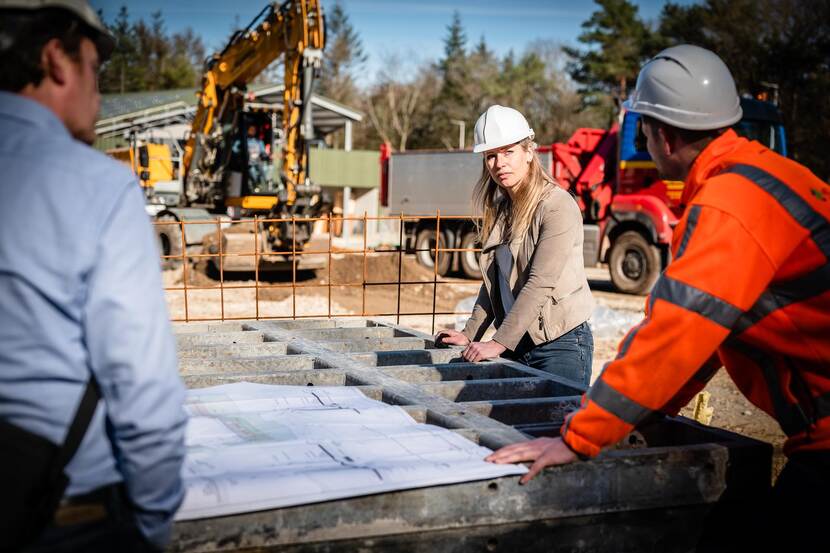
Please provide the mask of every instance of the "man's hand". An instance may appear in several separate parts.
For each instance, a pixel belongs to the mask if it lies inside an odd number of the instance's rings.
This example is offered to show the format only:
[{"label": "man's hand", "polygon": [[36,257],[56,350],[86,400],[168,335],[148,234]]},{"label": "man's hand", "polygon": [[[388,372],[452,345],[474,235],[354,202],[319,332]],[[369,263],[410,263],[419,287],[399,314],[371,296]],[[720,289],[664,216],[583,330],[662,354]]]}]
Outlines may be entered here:
[{"label": "man's hand", "polygon": [[542,438],[518,443],[503,447],[485,458],[486,461],[498,464],[503,464],[534,461],[528,472],[520,478],[520,484],[526,484],[546,467],[570,463],[578,459],[576,454],[568,448],[560,437],[554,438]]},{"label": "man's hand", "polygon": [[437,344],[452,345],[467,346],[471,341],[462,333],[454,330],[443,330],[436,334],[434,339]]},{"label": "man's hand", "polygon": [[491,340],[486,342],[473,342],[468,345],[462,353],[464,359],[471,362],[479,362],[498,357],[500,355],[506,350],[505,346],[497,342]]}]

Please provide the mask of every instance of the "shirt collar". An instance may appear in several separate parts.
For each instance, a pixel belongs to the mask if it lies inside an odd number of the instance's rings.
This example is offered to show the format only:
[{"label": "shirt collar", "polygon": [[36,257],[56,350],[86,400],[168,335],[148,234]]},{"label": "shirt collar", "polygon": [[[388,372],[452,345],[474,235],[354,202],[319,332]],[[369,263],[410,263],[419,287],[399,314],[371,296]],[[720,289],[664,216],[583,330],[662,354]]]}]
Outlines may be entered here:
[{"label": "shirt collar", "polygon": [[32,125],[68,136],[68,131],[62,121],[48,108],[36,101],[18,94],[2,91],[0,91],[0,117],[22,120]]}]

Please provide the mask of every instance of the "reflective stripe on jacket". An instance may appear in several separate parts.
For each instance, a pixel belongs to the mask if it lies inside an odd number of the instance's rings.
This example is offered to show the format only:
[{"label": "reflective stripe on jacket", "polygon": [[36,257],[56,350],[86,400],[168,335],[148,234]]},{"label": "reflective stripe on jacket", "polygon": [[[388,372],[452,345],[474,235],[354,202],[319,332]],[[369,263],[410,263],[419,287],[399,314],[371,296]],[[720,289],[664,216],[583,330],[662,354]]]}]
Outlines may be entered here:
[{"label": "reflective stripe on jacket", "polygon": [[609,363],[562,428],[562,437],[572,449],[586,456],[596,456],[603,447],[616,443],[653,412],[676,414],[722,365],[749,400],[778,420],[788,437],[784,452],[830,448],[830,221],[830,188],[804,167],[730,131],[713,141],[697,158],[688,176],[683,200],[689,204],[675,231],[672,246],[673,260],[648,297],[646,319],[623,338],[616,359]]}]

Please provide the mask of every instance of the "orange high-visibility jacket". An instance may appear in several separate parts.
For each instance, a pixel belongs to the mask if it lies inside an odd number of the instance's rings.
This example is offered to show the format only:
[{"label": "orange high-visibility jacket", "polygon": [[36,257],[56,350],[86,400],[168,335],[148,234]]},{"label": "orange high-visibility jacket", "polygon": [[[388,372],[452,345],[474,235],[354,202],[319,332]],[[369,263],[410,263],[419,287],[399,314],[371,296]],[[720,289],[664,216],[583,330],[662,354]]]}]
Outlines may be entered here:
[{"label": "orange high-visibility jacket", "polygon": [[560,432],[565,442],[580,455],[595,456],[606,446],[614,444],[655,411],[675,415],[723,364],[736,384],[751,402],[777,419],[788,438],[784,452],[830,448],[830,208],[830,187],[801,165],[780,156],[760,144],[739,137],[731,129],[709,144],[694,162],[685,184],[684,199],[688,207],[675,230],[672,246],[673,261],[655,285],[647,301],[646,319],[623,338],[616,359],[607,365],[596,382],[582,398],[581,407],[569,416]]}]

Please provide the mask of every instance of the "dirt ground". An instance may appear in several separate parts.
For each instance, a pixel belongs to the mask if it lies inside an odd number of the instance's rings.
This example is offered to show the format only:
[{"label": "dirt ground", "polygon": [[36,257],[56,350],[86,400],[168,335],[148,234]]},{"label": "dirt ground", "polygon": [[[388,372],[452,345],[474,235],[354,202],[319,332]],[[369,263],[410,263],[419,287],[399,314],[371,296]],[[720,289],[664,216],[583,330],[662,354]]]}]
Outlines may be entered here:
[{"label": "dirt ground", "polygon": [[[392,253],[360,254],[334,252],[321,269],[314,271],[298,271],[294,285],[290,274],[271,273],[261,275],[257,288],[253,273],[225,273],[224,290],[220,290],[217,274],[202,263],[187,267],[187,301],[185,306],[183,270],[165,271],[164,278],[171,317],[176,320],[350,316],[373,316],[429,333],[463,324],[467,316],[454,314],[461,300],[476,295],[480,283],[461,278],[438,276],[439,283],[436,288],[433,271],[419,265],[414,257]],[[773,471],[776,476],[784,464],[782,448],[785,437],[775,421],[746,400],[734,385],[725,371],[721,370],[704,389],[711,394],[709,405],[714,410],[710,425],[772,443],[774,447]],[[588,269],[589,282],[598,304],[636,317],[643,312],[645,297],[614,293],[605,268]],[[613,334],[595,335],[593,378],[597,377],[603,365],[614,358],[618,344],[627,329],[623,328]],[[692,417],[692,404],[682,410],[681,414]],[[399,271],[403,285],[397,285]],[[433,308],[435,312],[448,314],[432,316]]]},{"label": "dirt ground", "polygon": [[[273,318],[347,316],[371,316],[393,321],[429,333],[454,325],[459,316],[455,315],[458,302],[477,293],[480,283],[451,276],[436,278],[432,271],[422,266],[411,256],[394,253],[370,253],[364,258],[362,253],[335,252],[331,256],[323,255],[321,269],[297,271],[295,281],[290,272],[260,273],[258,283],[253,272],[224,272],[224,286],[219,287],[219,274],[203,260],[186,268],[164,272],[164,283],[167,290],[168,307],[173,320],[193,320],[231,318]],[[438,313],[433,324],[432,312]],[[183,277],[186,271],[186,291]]]}]

